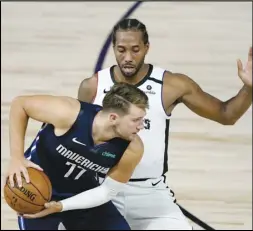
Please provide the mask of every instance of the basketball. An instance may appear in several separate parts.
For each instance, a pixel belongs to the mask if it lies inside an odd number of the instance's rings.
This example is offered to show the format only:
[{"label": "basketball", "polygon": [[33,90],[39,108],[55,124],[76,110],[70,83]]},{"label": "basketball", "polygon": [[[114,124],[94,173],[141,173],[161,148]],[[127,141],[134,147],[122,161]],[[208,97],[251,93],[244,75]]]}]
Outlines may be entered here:
[{"label": "basketball", "polygon": [[52,191],[52,187],[51,183],[49,179],[45,173],[34,168],[27,168],[30,180],[30,183],[26,183],[24,176],[21,173],[22,181],[22,186],[23,187],[19,188],[14,177],[15,186],[12,188],[8,179],[4,187],[4,197],[7,203],[12,209],[21,214],[31,214],[36,213],[44,209],[44,204],[51,200]]}]

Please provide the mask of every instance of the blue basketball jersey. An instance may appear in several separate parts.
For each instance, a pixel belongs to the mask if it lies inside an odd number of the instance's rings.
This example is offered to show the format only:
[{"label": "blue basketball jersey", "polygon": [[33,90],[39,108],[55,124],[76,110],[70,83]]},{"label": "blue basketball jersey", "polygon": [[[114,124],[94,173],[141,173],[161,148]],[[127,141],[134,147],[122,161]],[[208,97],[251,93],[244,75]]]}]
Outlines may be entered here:
[{"label": "blue basketball jersey", "polygon": [[110,169],[116,165],[129,145],[129,141],[119,138],[114,138],[104,143],[95,146],[92,136],[92,126],[95,115],[103,108],[100,106],[83,102],[81,102],[81,108],[76,120],[72,126],[64,135],[56,136],[54,132],[54,126],[50,124],[45,124],[38,133],[31,145],[25,153],[25,157],[41,166],[51,181],[53,188],[53,198],[65,198],[98,186],[99,184],[98,176],[105,176]]}]

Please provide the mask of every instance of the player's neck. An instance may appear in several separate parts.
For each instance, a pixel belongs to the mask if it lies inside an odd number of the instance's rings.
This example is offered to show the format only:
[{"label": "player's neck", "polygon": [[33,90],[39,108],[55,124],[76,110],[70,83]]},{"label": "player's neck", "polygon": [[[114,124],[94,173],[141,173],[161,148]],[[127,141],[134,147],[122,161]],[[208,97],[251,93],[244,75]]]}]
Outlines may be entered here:
[{"label": "player's neck", "polygon": [[149,64],[143,64],[143,65],[139,71],[134,76],[130,77],[125,77],[120,70],[121,69],[117,66],[115,67],[114,72],[114,77],[117,83],[118,82],[125,82],[134,85],[138,84],[138,83],[144,79],[148,72],[150,67]]},{"label": "player's neck", "polygon": [[94,144],[98,144],[103,143],[107,141],[116,137],[117,136],[113,128],[108,124],[108,120],[106,116],[106,114],[105,116],[101,110],[100,112],[98,112],[94,119],[94,121],[92,127],[92,136],[94,143]]}]

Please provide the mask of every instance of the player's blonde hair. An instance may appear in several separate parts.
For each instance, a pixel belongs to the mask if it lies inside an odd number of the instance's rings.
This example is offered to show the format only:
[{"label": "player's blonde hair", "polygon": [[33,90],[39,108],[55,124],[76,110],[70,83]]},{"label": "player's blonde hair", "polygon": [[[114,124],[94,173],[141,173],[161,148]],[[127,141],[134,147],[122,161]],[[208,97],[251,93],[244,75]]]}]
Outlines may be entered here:
[{"label": "player's blonde hair", "polygon": [[106,111],[111,110],[109,111],[115,110],[119,111],[125,114],[127,114],[131,104],[133,104],[138,107],[145,110],[145,109],[149,108],[148,99],[147,95],[144,92],[133,85],[126,83],[116,83],[105,96],[102,103],[103,109],[104,110]]}]

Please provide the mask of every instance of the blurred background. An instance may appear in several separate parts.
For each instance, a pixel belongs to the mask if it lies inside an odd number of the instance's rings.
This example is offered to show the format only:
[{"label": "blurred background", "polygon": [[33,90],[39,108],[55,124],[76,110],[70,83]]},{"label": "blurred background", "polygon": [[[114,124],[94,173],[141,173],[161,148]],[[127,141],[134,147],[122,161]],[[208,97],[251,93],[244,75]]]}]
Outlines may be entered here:
[{"label": "blurred background", "polygon": [[[23,94],[42,94],[65,95],[76,97],[80,82],[93,74],[101,48],[114,25],[135,2],[2,2],[1,7],[1,145],[1,178],[2,186],[9,159],[8,120],[10,104],[15,96]],[[169,148],[169,161],[168,184],[174,191],[179,204],[197,217],[216,229],[252,229],[252,108],[233,126],[225,126],[200,118],[180,104],[174,111],[171,121]],[[252,2],[143,2],[130,16],[138,19],[146,25],[150,38],[150,49],[146,61],[171,71],[186,74],[196,81],[202,88],[222,100],[226,100],[237,94],[243,84],[237,75],[236,59],[240,58],[245,64],[249,48],[252,44]],[[18,229],[16,213],[7,206],[1,192],[1,229]],[[40,126],[38,122],[30,121],[25,142],[27,147],[32,141]],[[103,68],[116,64],[111,46],[104,58]],[[196,224],[192,223],[195,229],[203,229]]]}]

